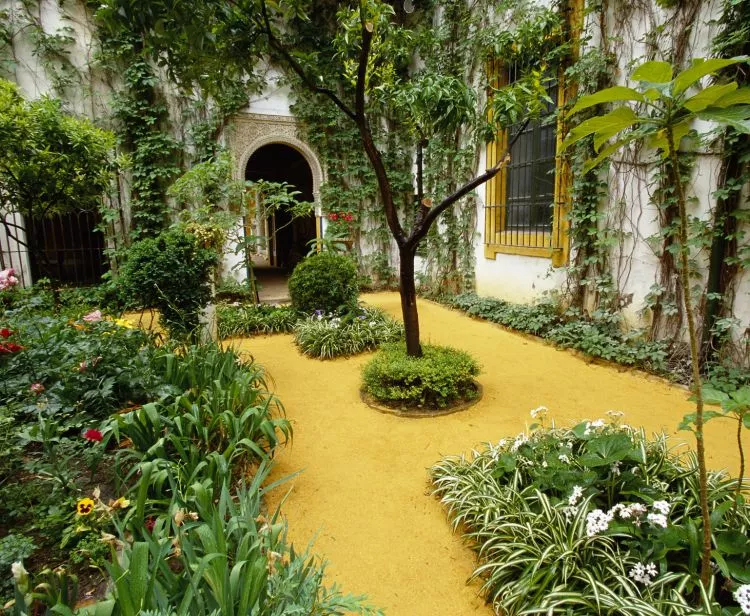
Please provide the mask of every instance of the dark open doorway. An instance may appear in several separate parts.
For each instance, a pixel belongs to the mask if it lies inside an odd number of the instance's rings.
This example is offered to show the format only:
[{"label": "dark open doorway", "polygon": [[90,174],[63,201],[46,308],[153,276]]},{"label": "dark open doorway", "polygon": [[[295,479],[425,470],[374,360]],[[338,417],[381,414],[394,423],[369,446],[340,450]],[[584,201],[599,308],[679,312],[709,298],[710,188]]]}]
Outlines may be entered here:
[{"label": "dark open doorway", "polygon": [[[272,182],[285,182],[298,191],[297,200],[313,202],[313,181],[311,169],[304,157],[294,148],[284,144],[270,144],[257,149],[249,159],[246,167],[245,178],[251,181],[264,180]],[[316,226],[314,214],[292,220],[291,215],[288,211],[278,211],[269,221],[269,252],[271,265],[290,271],[309,251],[308,242],[316,238]]]}]

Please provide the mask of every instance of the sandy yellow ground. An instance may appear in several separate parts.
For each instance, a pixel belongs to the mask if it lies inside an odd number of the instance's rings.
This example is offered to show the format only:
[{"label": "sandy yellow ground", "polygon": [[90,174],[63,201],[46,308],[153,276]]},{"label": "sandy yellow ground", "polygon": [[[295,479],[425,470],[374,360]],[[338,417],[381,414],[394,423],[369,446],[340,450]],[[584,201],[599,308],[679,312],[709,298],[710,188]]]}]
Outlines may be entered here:
[{"label": "sandy yellow ground", "polygon": [[[369,356],[324,362],[301,356],[288,335],[237,340],[233,343],[253,355],[267,370],[294,426],[294,442],[277,457],[276,477],[304,471],[283,488],[291,491],[283,506],[295,543],[302,546],[315,539],[314,549],[329,561],[328,580],[337,582],[347,591],[367,594],[373,604],[385,608],[389,616],[457,616],[492,613],[479,596],[477,585],[465,585],[474,565],[474,554],[450,530],[442,507],[429,493],[426,469],[443,455],[466,452],[479,443],[518,434],[530,420],[529,410],[545,404],[557,423],[602,417],[608,409],[626,412],[624,422],[656,431],[673,432],[683,414],[690,409],[687,390],[637,372],[592,364],[570,353],[425,301],[420,302],[421,335],[424,342],[447,344],[469,351],[482,363],[483,400],[467,411],[438,418],[411,419],[382,414],[365,406],[359,399],[360,369]],[[737,469],[732,425],[723,419],[709,424],[708,445],[710,467]],[[401,312],[397,293],[366,295],[363,300],[397,315]]]}]

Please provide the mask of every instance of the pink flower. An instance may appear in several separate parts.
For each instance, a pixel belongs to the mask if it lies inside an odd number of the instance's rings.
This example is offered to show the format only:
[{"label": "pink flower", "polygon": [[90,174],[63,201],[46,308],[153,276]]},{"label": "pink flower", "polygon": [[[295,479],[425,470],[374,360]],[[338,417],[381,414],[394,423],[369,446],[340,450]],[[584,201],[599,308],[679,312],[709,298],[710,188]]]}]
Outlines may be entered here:
[{"label": "pink flower", "polygon": [[103,438],[101,431],[94,429],[89,429],[84,432],[83,437],[87,440],[94,442],[101,442]]},{"label": "pink flower", "polygon": [[88,314],[83,317],[83,321],[88,322],[98,322],[102,320],[102,315],[101,310],[96,310]]},{"label": "pink flower", "polygon": [[38,395],[42,393],[45,389],[45,387],[40,383],[33,383],[30,387],[30,389],[34,394]]},{"label": "pink flower", "polygon": [[18,284],[18,280],[15,276],[15,272],[13,268],[8,268],[8,269],[0,271],[0,290],[5,290],[10,288]]}]

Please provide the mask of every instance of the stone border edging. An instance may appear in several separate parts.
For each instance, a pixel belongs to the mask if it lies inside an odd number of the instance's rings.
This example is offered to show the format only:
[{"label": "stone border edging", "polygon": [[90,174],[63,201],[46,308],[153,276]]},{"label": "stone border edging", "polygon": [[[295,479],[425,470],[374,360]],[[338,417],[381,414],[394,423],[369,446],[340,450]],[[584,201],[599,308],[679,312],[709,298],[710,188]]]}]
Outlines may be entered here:
[{"label": "stone border edging", "polygon": [[437,409],[428,411],[420,410],[403,411],[398,409],[382,406],[371,396],[365,392],[363,388],[359,389],[361,399],[367,406],[376,410],[384,414],[394,415],[399,417],[412,418],[416,419],[443,416],[466,410],[479,402],[483,396],[483,387],[478,381],[472,380],[477,390],[477,394],[475,398],[457,405],[442,409]]}]

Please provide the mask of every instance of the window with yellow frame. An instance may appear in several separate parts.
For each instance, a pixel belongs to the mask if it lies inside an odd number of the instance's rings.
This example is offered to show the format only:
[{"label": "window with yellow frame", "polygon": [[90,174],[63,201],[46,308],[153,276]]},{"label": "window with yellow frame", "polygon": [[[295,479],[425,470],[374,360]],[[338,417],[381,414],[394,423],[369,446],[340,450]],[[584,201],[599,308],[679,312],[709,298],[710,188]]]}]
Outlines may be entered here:
[{"label": "window with yellow frame", "polygon": [[[522,129],[521,135],[516,139],[510,152],[510,160],[500,173],[487,183],[485,201],[485,257],[494,258],[498,253],[515,254],[551,258],[554,265],[564,265],[568,258],[568,236],[565,218],[569,196],[569,169],[561,153],[561,132],[559,124],[554,118],[556,105],[549,105],[545,114],[522,128],[522,124],[512,126],[498,133],[495,140],[487,145],[487,168],[493,166],[504,155],[508,142]],[[490,81],[496,88],[511,83],[521,76],[523,68],[496,61],[491,64]],[[565,91],[559,79],[548,87],[548,96],[560,106],[565,103]]]}]

